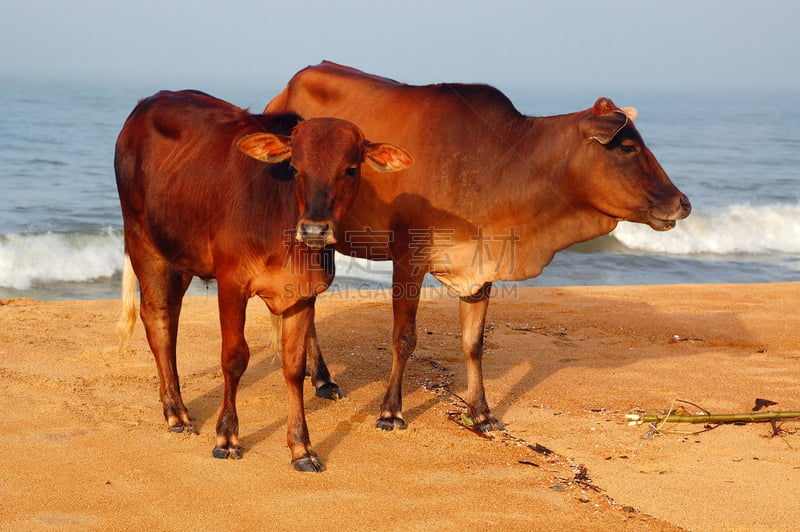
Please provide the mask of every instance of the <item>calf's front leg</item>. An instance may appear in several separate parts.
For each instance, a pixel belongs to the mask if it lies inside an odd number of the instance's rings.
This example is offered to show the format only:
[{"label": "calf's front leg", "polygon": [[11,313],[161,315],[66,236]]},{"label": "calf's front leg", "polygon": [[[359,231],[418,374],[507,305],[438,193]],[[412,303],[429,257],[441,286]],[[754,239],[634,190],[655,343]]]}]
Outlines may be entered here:
[{"label": "calf's front leg", "polygon": [[213,457],[240,459],[243,452],[238,436],[238,417],[236,409],[236,398],[240,379],[248,365],[250,355],[248,346],[244,338],[244,331],[247,297],[237,292],[229,290],[220,282],[218,300],[222,339],[221,363],[224,380],[224,386],[222,406],[216,427],[216,444],[213,450]]},{"label": "calf's front leg", "polygon": [[295,470],[303,472],[321,472],[326,469],[311,446],[304,410],[303,387],[306,370],[306,349],[309,330],[313,324],[315,298],[305,300],[301,300],[287,310],[283,316],[282,340],[283,346],[283,370],[288,392],[287,444],[290,449],[292,464]]}]

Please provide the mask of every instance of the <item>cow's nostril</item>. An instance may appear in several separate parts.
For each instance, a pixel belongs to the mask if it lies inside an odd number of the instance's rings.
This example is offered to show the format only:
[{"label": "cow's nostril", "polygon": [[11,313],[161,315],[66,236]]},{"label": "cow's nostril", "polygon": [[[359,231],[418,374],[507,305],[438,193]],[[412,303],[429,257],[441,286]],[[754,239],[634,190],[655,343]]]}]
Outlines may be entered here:
[{"label": "cow's nostril", "polygon": [[689,215],[692,209],[692,206],[690,201],[687,196],[685,196],[685,195],[681,197],[680,202],[681,207],[687,216]]}]

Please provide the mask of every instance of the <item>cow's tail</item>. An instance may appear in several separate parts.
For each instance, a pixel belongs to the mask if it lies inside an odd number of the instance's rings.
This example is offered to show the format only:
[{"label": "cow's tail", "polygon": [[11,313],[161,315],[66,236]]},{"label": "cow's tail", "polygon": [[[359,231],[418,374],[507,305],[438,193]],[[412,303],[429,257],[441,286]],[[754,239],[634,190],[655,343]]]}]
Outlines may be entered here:
[{"label": "cow's tail", "polygon": [[270,313],[271,325],[271,332],[270,341],[271,343],[269,347],[278,352],[282,349],[282,316]]},{"label": "cow's tail", "polygon": [[121,351],[131,336],[133,331],[136,320],[136,308],[135,303],[137,279],[133,269],[129,254],[125,251],[121,287],[121,297],[122,307],[120,317],[117,326],[117,330],[119,338],[119,349]]}]

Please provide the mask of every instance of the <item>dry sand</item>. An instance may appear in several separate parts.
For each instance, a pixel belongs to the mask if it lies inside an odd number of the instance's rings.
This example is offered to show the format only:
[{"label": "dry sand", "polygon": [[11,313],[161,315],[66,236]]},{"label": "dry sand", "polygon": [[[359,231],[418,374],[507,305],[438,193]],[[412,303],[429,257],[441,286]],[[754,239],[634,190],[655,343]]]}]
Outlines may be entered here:
[{"label": "dry sand", "polygon": [[[498,530],[788,530],[800,527],[800,423],[785,421],[776,437],[770,424],[727,425],[692,436],[665,430],[702,430],[702,425],[664,427],[665,433],[645,440],[646,426],[629,427],[624,416],[634,408],[668,408],[674,399],[690,400],[714,413],[748,412],[759,396],[779,403],[771,410],[800,410],[800,282],[794,284],[504,289],[489,308],[485,365],[488,400],[508,431],[487,440],[456,424],[459,401],[444,390],[462,395],[465,383],[455,300],[434,290],[426,295],[419,309],[419,346],[406,374],[404,406],[409,430],[386,433],[373,428],[390,366],[391,304],[386,293],[328,293],[318,300],[318,330],[332,373],[348,396],[337,403],[316,398],[307,384],[306,403],[312,442],[329,470],[319,475],[293,472],[285,445],[286,395],[278,356],[268,347],[269,319],[262,303],[252,300],[247,330],[253,356],[239,395],[240,432],[245,451],[242,461],[212,459],[214,427],[221,394],[218,318],[214,296],[187,298],[178,342],[183,391],[199,435],[168,434],[161,414],[155,368],[140,322],[126,351],[118,354],[114,329],[119,301],[72,301],[45,303],[22,298],[0,303],[0,447],[6,451],[0,470],[0,530],[219,530],[232,527],[283,530],[474,530],[494,527]],[[531,449],[537,444],[554,452],[546,456]]]}]

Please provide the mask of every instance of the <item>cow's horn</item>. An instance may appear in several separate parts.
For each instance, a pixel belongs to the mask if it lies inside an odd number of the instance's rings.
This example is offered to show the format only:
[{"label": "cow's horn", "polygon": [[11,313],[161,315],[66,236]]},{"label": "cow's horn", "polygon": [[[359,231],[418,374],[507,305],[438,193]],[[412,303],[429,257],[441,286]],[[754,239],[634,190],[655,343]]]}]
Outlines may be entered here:
[{"label": "cow's horn", "polygon": [[638,115],[638,110],[633,107],[624,107],[619,109],[627,116],[629,120],[633,122],[636,118]]}]

